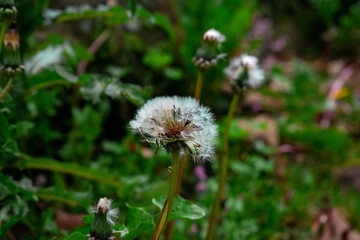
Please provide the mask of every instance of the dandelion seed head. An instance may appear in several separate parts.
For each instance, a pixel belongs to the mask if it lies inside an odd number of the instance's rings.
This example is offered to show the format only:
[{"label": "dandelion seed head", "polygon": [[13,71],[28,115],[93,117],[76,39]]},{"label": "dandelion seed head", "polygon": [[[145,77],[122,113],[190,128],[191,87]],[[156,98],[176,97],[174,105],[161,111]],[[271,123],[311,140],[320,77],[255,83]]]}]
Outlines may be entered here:
[{"label": "dandelion seed head", "polygon": [[224,71],[233,86],[239,87],[240,89],[246,87],[256,88],[263,84],[264,80],[264,73],[262,69],[258,65],[258,60],[256,57],[245,54],[242,54],[241,56],[231,59],[230,64]]},{"label": "dandelion seed head", "polygon": [[[214,118],[208,107],[201,106],[195,99],[188,97],[181,97],[175,96],[173,97],[157,97],[145,103],[143,107],[139,109],[134,120],[130,121],[130,126],[134,132],[138,133],[145,138],[145,140],[151,143],[155,143],[171,152],[177,149],[181,149],[181,154],[188,154],[193,157],[199,162],[209,160],[214,153],[214,147],[218,132],[217,127],[214,123]],[[195,150],[193,151],[186,151],[188,150]]]}]

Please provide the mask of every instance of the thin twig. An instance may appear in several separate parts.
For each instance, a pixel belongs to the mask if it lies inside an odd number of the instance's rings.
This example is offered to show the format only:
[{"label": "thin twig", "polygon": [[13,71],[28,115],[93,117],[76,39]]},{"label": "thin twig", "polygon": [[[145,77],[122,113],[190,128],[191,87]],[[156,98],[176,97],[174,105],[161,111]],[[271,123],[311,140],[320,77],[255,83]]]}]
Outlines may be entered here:
[{"label": "thin twig", "polygon": [[[88,49],[88,52],[92,54],[95,54],[98,50],[109,37],[111,33],[109,29],[105,29],[95,40],[90,46]],[[89,61],[87,60],[82,60],[79,64],[77,74],[78,76],[84,74],[86,71],[87,66],[89,63]]]},{"label": "thin twig", "polygon": [[[95,40],[90,46],[88,49],[88,52],[92,54],[95,54],[98,50],[109,37],[111,33],[112,32],[108,29],[105,29]],[[87,60],[83,60],[78,64],[77,75],[79,76],[85,73],[86,71],[87,65],[88,67],[89,61]],[[77,83],[75,83],[73,89],[73,106],[77,106],[78,102],[78,98],[80,85]]]},{"label": "thin twig", "polygon": [[3,90],[0,95],[0,103],[2,100],[9,90],[12,84],[13,80],[12,76],[8,81],[7,84]]},{"label": "thin twig", "polygon": [[202,70],[200,70],[198,74],[197,83],[196,82],[195,98],[196,100],[200,100],[201,96],[201,94],[203,82],[204,71]]},{"label": "thin twig", "polygon": [[[348,81],[353,74],[354,72],[354,67],[355,66],[351,65],[343,69],[338,76],[334,81],[331,86],[329,92],[327,96],[327,100],[335,102],[337,98],[337,96],[339,92],[347,81]],[[324,111],[323,116],[320,122],[320,126],[324,128],[325,128],[329,127],[332,116],[332,111],[327,110],[329,111]]]}]

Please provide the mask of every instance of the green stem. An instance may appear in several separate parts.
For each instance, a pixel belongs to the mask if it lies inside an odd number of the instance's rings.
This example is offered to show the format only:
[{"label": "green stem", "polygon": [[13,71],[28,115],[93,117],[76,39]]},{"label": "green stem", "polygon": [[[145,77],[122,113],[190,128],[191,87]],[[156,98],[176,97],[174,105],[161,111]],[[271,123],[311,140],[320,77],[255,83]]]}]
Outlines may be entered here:
[{"label": "green stem", "polygon": [[167,197],[154,230],[152,235],[151,240],[156,240],[160,239],[161,234],[165,228],[167,222],[171,212],[175,196],[176,196],[177,192],[177,184],[179,172],[180,158],[180,151],[178,150],[173,153],[172,162],[172,171],[169,189],[168,192]]},{"label": "green stem", "polygon": [[203,83],[204,70],[200,70],[198,74],[197,83],[196,82],[195,98],[196,100],[200,100],[202,87]]},{"label": "green stem", "polygon": [[13,80],[12,76],[11,78],[9,78],[8,82],[3,90],[0,95],[0,103],[4,97],[9,90],[12,84]]},{"label": "green stem", "polygon": [[219,213],[221,199],[223,194],[227,176],[227,171],[229,148],[229,138],[231,122],[234,115],[239,98],[239,94],[237,92],[233,97],[229,110],[226,121],[225,130],[224,135],[223,150],[221,157],[220,173],[219,180],[219,184],[218,188],[213,205],[212,211],[210,216],[208,230],[206,240],[212,240],[214,235],[216,225]]},{"label": "green stem", "polygon": [[0,53],[1,55],[3,44],[3,40],[7,29],[9,25],[10,24],[6,21],[7,22],[3,22],[1,25],[0,36]]}]

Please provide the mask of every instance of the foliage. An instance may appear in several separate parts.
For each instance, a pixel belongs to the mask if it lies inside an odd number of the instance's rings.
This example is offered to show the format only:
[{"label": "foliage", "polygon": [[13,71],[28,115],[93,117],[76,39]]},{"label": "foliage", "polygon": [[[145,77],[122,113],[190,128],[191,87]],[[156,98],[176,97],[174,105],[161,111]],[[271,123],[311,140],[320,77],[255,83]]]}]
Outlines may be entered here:
[{"label": "foliage", "polygon": [[[154,96],[193,95],[197,71],[191,60],[200,44],[202,35],[208,28],[216,28],[228,38],[221,49],[229,55],[217,67],[205,72],[201,103],[210,107],[215,114],[220,131],[217,152],[221,151],[226,114],[230,103],[230,89],[222,71],[229,58],[242,52],[258,55],[266,72],[267,84],[259,89],[246,92],[242,97],[230,128],[229,172],[222,204],[221,220],[216,231],[216,239],[310,239],[314,234],[311,230],[317,215],[330,208],[338,208],[344,213],[352,228],[359,230],[358,177],[356,170],[359,166],[360,152],[358,147],[360,110],[358,73],[355,63],[359,53],[360,1],[319,0],[299,1],[241,1],[235,0],[209,1],[160,1],[156,6],[147,1],[126,1],[125,5],[95,4],[79,4],[67,5],[61,1],[39,1],[14,0],[18,9],[17,27],[21,37],[20,48],[25,72],[15,77],[10,90],[0,104],[0,239],[58,239],[68,240],[87,239],[92,219],[88,208],[101,197],[111,198],[120,210],[120,216],[114,228],[116,236],[126,239],[149,239],[164,202],[169,176],[170,156],[164,151],[140,141],[139,137],[131,134],[128,124],[139,107]],[[192,162],[187,163],[181,194],[175,200],[170,219],[175,219],[172,239],[201,239],[205,237],[219,174],[219,157],[215,156],[211,163],[204,163],[202,167],[207,176],[205,180],[200,179]],[[354,72],[333,97],[329,90],[349,65]],[[273,28],[269,33],[263,29],[260,37],[255,36],[256,20],[259,16],[272,20]],[[275,51],[276,39],[283,34],[292,39],[284,48]],[[4,89],[7,80],[0,75],[0,92]],[[60,218],[59,211],[67,213],[65,220]],[[76,218],[69,228],[64,223]],[[350,177],[346,175],[346,168],[354,172]]]}]

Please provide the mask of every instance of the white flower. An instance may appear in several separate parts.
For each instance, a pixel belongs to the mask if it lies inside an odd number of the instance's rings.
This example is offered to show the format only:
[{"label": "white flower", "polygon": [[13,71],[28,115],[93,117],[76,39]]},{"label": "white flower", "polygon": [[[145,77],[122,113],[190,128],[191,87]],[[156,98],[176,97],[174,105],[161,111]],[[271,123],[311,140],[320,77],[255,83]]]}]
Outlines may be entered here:
[{"label": "white flower", "polygon": [[203,40],[206,41],[220,42],[219,43],[226,41],[226,37],[218,31],[216,29],[212,28],[208,30],[203,34]]},{"label": "white flower", "polygon": [[259,87],[264,81],[264,74],[263,70],[259,68],[258,64],[258,60],[256,57],[245,54],[242,54],[241,56],[231,59],[230,64],[224,71],[224,72],[230,80],[232,84],[239,85],[241,87],[245,87],[249,86],[253,88]]},{"label": "white flower", "polygon": [[118,217],[119,212],[118,208],[114,208],[114,209],[111,208],[112,200],[110,199],[104,198],[100,198],[100,199],[96,207],[93,211],[94,213],[99,214],[99,213],[106,214],[107,222],[112,226],[116,225],[115,224],[115,222]]},{"label": "white flower", "polygon": [[186,150],[191,150],[190,154],[195,160],[200,161],[209,160],[214,153],[214,147],[218,132],[217,127],[214,123],[213,115],[208,107],[201,106],[195,99],[188,97],[181,97],[175,96],[173,97],[158,97],[146,102],[142,108],[138,110],[134,120],[130,122],[130,127],[136,132],[143,136],[149,143],[156,143],[171,152],[180,148],[182,154],[189,154]]}]

